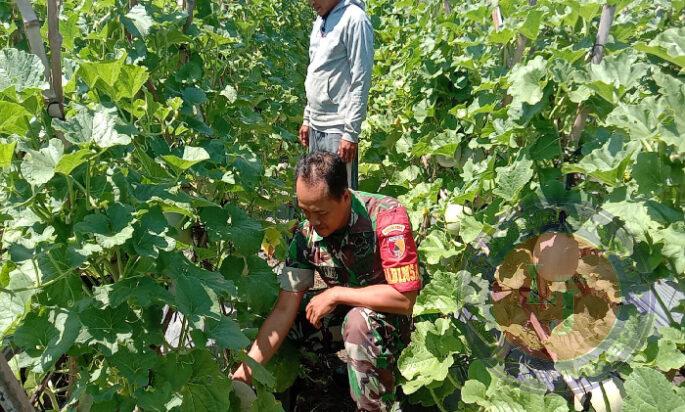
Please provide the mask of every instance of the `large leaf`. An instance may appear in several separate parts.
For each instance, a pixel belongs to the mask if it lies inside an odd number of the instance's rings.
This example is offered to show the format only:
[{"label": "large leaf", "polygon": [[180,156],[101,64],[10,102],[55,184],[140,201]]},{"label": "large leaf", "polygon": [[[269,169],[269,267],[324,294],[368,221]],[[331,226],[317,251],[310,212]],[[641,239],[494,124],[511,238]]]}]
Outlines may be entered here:
[{"label": "large leaf", "polygon": [[12,48],[5,48],[0,51],[0,91],[12,87],[18,92],[31,88],[40,89],[46,89],[49,87],[44,77],[44,68],[40,59],[36,55]]},{"label": "large leaf", "polygon": [[534,173],[533,168],[533,161],[529,159],[527,155],[523,155],[516,161],[508,166],[496,168],[497,175],[495,182],[495,187],[492,192],[508,201],[512,201],[516,199],[519,193],[531,179]]},{"label": "large leaf", "polygon": [[622,410],[626,412],[654,412],[682,410],[685,403],[685,394],[676,392],[676,387],[669,382],[663,374],[656,370],[640,367],[633,370],[626,380],[624,385],[627,396],[623,405]]},{"label": "large leaf", "polygon": [[673,178],[677,176],[676,170],[669,164],[657,152],[642,152],[637,156],[633,165],[631,175],[638,185],[638,193],[654,197],[670,186],[673,186]]},{"label": "large leaf", "polygon": [[122,128],[121,122],[117,115],[115,110],[109,109],[99,105],[94,111],[92,111],[84,107],[77,108],[76,113],[66,121],[62,121],[58,119],[53,121],[54,127],[59,130],[64,131],[66,139],[75,144],[80,145],[93,143],[99,147],[103,148],[107,148],[118,145],[128,145],[131,141],[131,137],[118,131]]},{"label": "large leaf", "polygon": [[588,70],[591,83],[587,85],[593,89],[603,98],[608,101],[613,103],[628,90],[637,85],[639,80],[647,74],[649,66],[643,63],[638,63],[636,57],[628,53],[622,53],[617,55],[611,55],[604,58],[600,64],[591,64]]},{"label": "large leaf", "polygon": [[680,369],[681,367],[685,366],[685,354],[678,348],[685,345],[685,332],[676,328],[668,327],[663,327],[659,329],[660,336],[658,343],[658,352],[655,361],[655,365],[661,370],[667,372]]},{"label": "large leaf", "polygon": [[239,292],[239,298],[246,301],[249,306],[259,313],[267,313],[272,307],[278,293],[278,285],[275,274],[267,262],[257,256],[250,256],[245,259],[238,257],[230,257],[225,259],[221,267],[221,272],[225,278],[234,282]]},{"label": "large leaf", "polygon": [[433,323],[428,321],[420,322],[415,325],[416,329],[412,334],[412,342],[402,353],[398,361],[398,366],[401,373],[408,381],[403,385],[404,393],[411,394],[423,386],[427,386],[434,382],[440,382],[445,380],[454,361],[453,355],[464,348],[457,335],[457,331],[448,319],[440,318]]},{"label": "large leaf", "polygon": [[452,315],[463,306],[462,283],[460,273],[456,273],[437,271],[432,274],[430,282],[423,288],[414,305],[414,316],[418,316],[426,314],[434,314],[439,313],[445,315]]},{"label": "large leaf", "polygon": [[72,171],[85,162],[94,155],[90,150],[86,149],[81,149],[74,152],[64,155],[59,161],[55,167],[55,172],[60,173],[66,175],[70,175]]},{"label": "large leaf", "polygon": [[142,66],[124,65],[121,70],[114,86],[116,99],[119,100],[123,98],[132,99],[136,96],[142,87],[148,79],[149,74],[146,68]]},{"label": "large leaf", "polygon": [[161,156],[163,160],[177,169],[184,170],[188,169],[198,163],[210,159],[209,153],[203,148],[197,147],[185,146],[182,158],[172,155]]},{"label": "large leaf", "polygon": [[228,379],[220,370],[217,362],[207,349],[195,349],[185,354],[171,353],[158,365],[154,367],[156,376],[163,382],[169,382],[171,390],[181,398],[180,411],[189,412],[200,410],[211,411],[226,411],[231,410],[229,397],[232,387]]},{"label": "large leaf", "polygon": [[516,65],[509,75],[509,79],[511,83],[508,92],[513,98],[512,104],[526,103],[532,105],[537,103],[543,98],[543,89],[546,83],[546,62],[542,56],[538,56],[524,65]]},{"label": "large leaf", "polygon": [[76,313],[57,309],[38,315],[32,312],[14,333],[14,342],[31,356],[40,358],[33,370],[37,373],[43,373],[49,371],[63,354],[67,352],[74,343],[81,329],[81,323]]},{"label": "large leaf", "polygon": [[264,234],[261,224],[257,221],[253,219],[239,207],[232,205],[228,205],[225,209],[215,208],[205,208],[200,211],[200,216],[207,229],[210,239],[215,240],[228,240],[232,241],[237,252],[244,256],[249,256],[257,252],[261,245]]},{"label": "large leaf", "polygon": [[0,290],[0,321],[0,336],[4,336],[9,328],[14,325],[15,321],[24,314],[31,299],[36,292],[35,286],[38,274],[36,272],[32,261],[27,260],[18,267],[8,273],[9,281],[4,290]]},{"label": "large leaf", "polygon": [[650,139],[654,138],[657,130],[658,121],[654,103],[650,103],[647,101],[643,101],[639,104],[635,105],[620,103],[608,116],[605,124],[614,126],[621,129],[626,130],[631,138],[636,140],[643,139]]},{"label": "large leaf", "polygon": [[55,169],[60,161],[64,153],[64,144],[58,139],[50,139],[48,146],[37,151],[28,150],[21,165],[21,170],[24,177],[31,185],[39,186],[48,182],[55,175]]},{"label": "large leaf", "polygon": [[137,4],[129,10],[129,11],[122,20],[122,21],[130,32],[136,36],[142,37],[146,37],[149,33],[154,24],[153,18],[149,15],[145,7],[141,4]]},{"label": "large leaf", "polygon": [[250,340],[244,335],[237,323],[233,320],[225,316],[224,316],[218,321],[212,321],[208,323],[207,335],[211,338],[215,340],[220,347],[235,350],[241,350],[250,344]]},{"label": "large leaf", "polygon": [[625,143],[623,137],[619,135],[612,135],[602,146],[594,150],[587,155],[577,164],[564,164],[562,167],[562,173],[584,173],[605,184],[611,186],[622,184],[625,170],[630,162],[632,154],[638,146],[635,142]]},{"label": "large leaf", "polygon": [[661,230],[658,237],[660,238],[659,242],[663,244],[662,251],[661,251],[664,256],[672,260],[674,266],[677,274],[685,274],[685,222],[675,222],[665,229]]},{"label": "large leaf", "polygon": [[675,64],[685,69],[685,28],[680,28],[670,28],[659,34],[648,44],[640,43],[635,46],[635,48],[646,53],[651,54]]},{"label": "large leaf", "polygon": [[455,246],[451,245],[445,237],[444,233],[440,231],[433,231],[422,241],[419,247],[419,250],[422,256],[428,264],[438,264],[442,259],[446,259],[458,255],[459,251]]},{"label": "large leaf", "polygon": [[0,134],[10,134],[25,135],[29,129],[29,121],[31,114],[22,106],[15,103],[0,101],[0,113],[3,113],[0,117]]},{"label": "large leaf", "polygon": [[14,155],[14,151],[16,146],[16,142],[11,142],[7,143],[0,143],[0,169],[9,167],[11,165],[12,159]]},{"label": "large leaf", "polygon": [[98,213],[88,215],[80,222],[75,225],[74,231],[84,237],[94,237],[96,243],[103,249],[109,249],[113,247],[122,245],[133,236],[134,230],[132,225],[133,221],[132,211],[130,207],[126,205],[117,203],[109,207],[106,214]]},{"label": "large leaf", "polygon": [[625,223],[626,229],[640,240],[645,240],[647,236],[653,236],[659,233],[658,229],[662,228],[675,221],[682,218],[682,213],[675,212],[664,206],[654,201],[642,201],[634,200],[620,196],[614,196],[602,205],[603,209],[611,215],[620,218]]}]

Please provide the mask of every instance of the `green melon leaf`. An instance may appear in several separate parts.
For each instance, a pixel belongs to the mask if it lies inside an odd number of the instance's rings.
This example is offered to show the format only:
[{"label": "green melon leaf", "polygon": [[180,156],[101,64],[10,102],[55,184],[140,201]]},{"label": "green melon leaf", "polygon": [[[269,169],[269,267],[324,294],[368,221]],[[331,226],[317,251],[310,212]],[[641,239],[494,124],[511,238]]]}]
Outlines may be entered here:
[{"label": "green melon leaf", "polygon": [[35,55],[19,50],[11,48],[5,48],[0,51],[0,91],[13,87],[17,92],[21,92],[27,89],[35,89],[44,90],[49,88],[44,76],[44,67],[39,57]]}]

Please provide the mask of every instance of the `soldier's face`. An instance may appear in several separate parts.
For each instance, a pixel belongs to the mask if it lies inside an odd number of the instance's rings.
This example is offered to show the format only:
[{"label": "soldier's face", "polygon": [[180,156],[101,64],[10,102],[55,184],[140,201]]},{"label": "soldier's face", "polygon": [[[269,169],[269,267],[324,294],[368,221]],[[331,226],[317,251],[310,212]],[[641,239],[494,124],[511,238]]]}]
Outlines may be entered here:
[{"label": "soldier's face", "polygon": [[311,5],[319,16],[324,16],[330,12],[337,4],[341,0],[310,0]]},{"label": "soldier's face", "polygon": [[349,191],[346,191],[341,199],[336,199],[329,195],[326,187],[324,183],[313,185],[309,185],[298,179],[296,186],[298,205],[303,211],[311,226],[320,236],[326,237],[345,226],[348,222],[351,205],[351,199]]}]

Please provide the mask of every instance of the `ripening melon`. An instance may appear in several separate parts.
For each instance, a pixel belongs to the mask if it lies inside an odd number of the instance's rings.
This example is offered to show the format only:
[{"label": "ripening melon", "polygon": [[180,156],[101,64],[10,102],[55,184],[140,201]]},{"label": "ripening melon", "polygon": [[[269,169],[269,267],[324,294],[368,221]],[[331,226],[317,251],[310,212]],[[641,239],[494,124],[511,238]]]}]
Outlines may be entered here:
[{"label": "ripening melon", "polygon": [[455,235],[459,235],[461,221],[464,214],[471,214],[471,209],[462,205],[458,204],[449,204],[445,210],[444,217],[446,225],[446,229],[450,234]]}]

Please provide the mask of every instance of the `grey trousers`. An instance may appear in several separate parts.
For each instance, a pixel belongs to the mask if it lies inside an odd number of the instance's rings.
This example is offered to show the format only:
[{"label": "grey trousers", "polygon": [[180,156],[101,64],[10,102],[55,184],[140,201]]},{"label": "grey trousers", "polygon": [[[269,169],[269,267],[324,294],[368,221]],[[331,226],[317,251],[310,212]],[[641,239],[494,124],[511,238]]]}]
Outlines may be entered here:
[{"label": "grey trousers", "polygon": [[[337,154],[341,139],[342,134],[338,133],[329,133],[318,131],[311,127],[309,128],[309,153],[312,153],[316,151],[326,151],[332,153]],[[348,180],[348,184],[351,189],[356,190],[358,187],[358,153],[355,153],[355,158],[351,163],[347,163]]]}]

